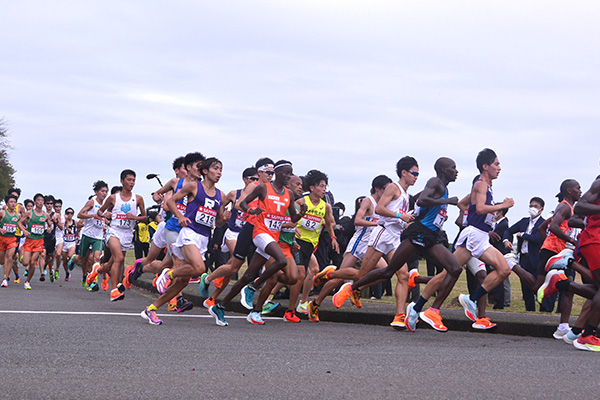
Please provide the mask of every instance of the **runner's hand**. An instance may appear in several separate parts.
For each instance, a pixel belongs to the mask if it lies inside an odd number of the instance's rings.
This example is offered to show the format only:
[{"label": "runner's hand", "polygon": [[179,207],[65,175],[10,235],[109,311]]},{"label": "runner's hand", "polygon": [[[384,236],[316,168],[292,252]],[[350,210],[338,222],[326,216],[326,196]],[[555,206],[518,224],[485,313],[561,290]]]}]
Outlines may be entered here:
[{"label": "runner's hand", "polygon": [[182,227],[187,227],[191,221],[189,219],[184,216],[180,217],[182,218],[178,218],[179,225]]},{"label": "runner's hand", "polygon": [[256,208],[248,210],[248,214],[255,215],[257,215],[265,211],[259,207],[256,207]]}]

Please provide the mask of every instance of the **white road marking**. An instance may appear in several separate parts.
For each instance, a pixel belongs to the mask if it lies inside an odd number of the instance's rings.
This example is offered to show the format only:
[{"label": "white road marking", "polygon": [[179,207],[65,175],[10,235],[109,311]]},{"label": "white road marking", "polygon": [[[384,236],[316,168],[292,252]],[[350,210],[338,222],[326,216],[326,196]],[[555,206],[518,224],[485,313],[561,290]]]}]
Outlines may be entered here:
[{"label": "white road marking", "polygon": [[[106,312],[85,312],[63,311],[44,311],[40,310],[38,311],[18,310],[0,310],[0,314],[44,314],[67,315],[83,315],[90,316],[88,315],[109,316],[134,316],[139,317],[141,313],[128,313]],[[212,315],[182,314],[157,314],[157,316],[164,317],[198,318],[206,318],[215,319]],[[246,316],[227,315],[227,319],[246,319]],[[277,317],[263,317],[264,320],[280,320],[283,318]]]}]

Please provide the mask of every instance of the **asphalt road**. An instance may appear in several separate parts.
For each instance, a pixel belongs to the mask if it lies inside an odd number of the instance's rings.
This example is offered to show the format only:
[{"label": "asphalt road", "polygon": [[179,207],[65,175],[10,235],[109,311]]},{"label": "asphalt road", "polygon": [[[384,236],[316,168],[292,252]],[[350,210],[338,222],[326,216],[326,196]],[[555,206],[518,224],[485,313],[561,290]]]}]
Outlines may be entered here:
[{"label": "asphalt road", "polygon": [[158,311],[165,324],[152,327],[138,314],[156,295],[137,289],[127,291],[125,300],[111,303],[107,292],[88,293],[77,281],[63,282],[56,283],[33,281],[33,290],[25,291],[21,284],[0,289],[1,378],[0,398],[15,399],[59,398],[64,399],[185,399],[189,398],[258,399],[388,398],[475,399],[506,398],[561,399],[579,396],[597,397],[600,390],[597,375],[600,354],[576,350],[560,340],[465,332],[439,333],[425,328],[414,333],[396,331],[388,327],[326,322],[292,324],[269,318],[265,326],[255,326],[246,322],[243,315],[228,313],[229,327],[218,327],[205,309],[195,309],[183,314]]}]

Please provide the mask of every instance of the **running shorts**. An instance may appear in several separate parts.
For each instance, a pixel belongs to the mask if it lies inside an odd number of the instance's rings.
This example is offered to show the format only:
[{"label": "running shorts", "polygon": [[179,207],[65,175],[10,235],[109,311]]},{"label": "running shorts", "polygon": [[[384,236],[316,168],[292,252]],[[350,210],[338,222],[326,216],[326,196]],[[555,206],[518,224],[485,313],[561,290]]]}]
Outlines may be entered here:
[{"label": "running shorts", "polygon": [[228,228],[225,233],[223,239],[223,241],[221,245],[221,251],[225,253],[229,253],[230,251],[229,247],[227,246],[226,241],[227,240],[231,241],[232,240],[237,242],[238,238],[240,232],[236,232],[232,231]]},{"label": "running shorts", "polygon": [[197,247],[201,254],[203,259],[205,259],[205,254],[208,248],[209,238],[205,236],[199,234],[188,227],[183,227],[178,235],[177,240],[171,247],[172,249],[173,255],[182,260],[185,259],[181,247],[192,245]]},{"label": "running shorts", "polygon": [[472,257],[480,258],[486,250],[492,246],[489,241],[489,235],[488,233],[473,226],[468,226],[462,231],[458,237],[456,246],[464,247],[471,253]]},{"label": "running shorts", "polygon": [[[18,238],[15,236],[0,236],[0,252],[4,252],[5,251],[13,248],[17,248],[19,243]],[[4,262],[4,260],[1,261]]]},{"label": "running shorts", "polygon": [[478,259],[474,257],[472,257],[467,261],[466,266],[467,268],[471,273],[474,277],[478,272],[482,271],[486,272],[486,269],[485,264]]},{"label": "running shorts", "polygon": [[256,247],[256,252],[263,257],[268,260],[271,256],[266,253],[266,247],[271,243],[275,242],[275,240],[270,234],[266,233],[261,233],[253,238],[253,242]]},{"label": "running shorts", "polygon": [[254,227],[255,226],[247,222],[243,226],[238,236],[237,242],[234,251],[234,257],[240,260],[244,260],[250,252],[253,242],[252,238]]},{"label": "running shorts", "polygon": [[44,239],[42,238],[36,239],[26,238],[25,243],[23,246],[23,250],[26,252],[34,253],[35,252],[42,252],[44,248]]},{"label": "running shorts", "polygon": [[293,258],[294,258],[293,254],[292,253],[292,248],[289,243],[283,242],[278,242],[279,245],[286,259]]},{"label": "running shorts", "polygon": [[397,229],[389,229],[384,226],[378,225],[380,226],[375,227],[371,233],[368,246],[371,247],[385,255],[389,254],[392,251],[396,250],[400,244],[400,240],[401,236]]},{"label": "running shorts", "polygon": [[165,236],[165,223],[163,220],[157,227],[152,239],[152,243],[154,243],[154,245],[160,249],[163,249],[167,247],[167,242]]},{"label": "running shorts", "polygon": [[134,232],[130,230],[125,230],[117,229],[110,227],[109,228],[106,233],[105,241],[108,245],[109,238],[114,237],[118,239],[120,243],[122,251],[126,251],[130,250],[134,248],[133,244],[133,240]]},{"label": "running shorts", "polygon": [[79,252],[81,257],[86,257],[90,248],[92,249],[92,252],[101,251],[103,250],[103,243],[102,239],[98,239],[89,237],[83,234],[80,243]]},{"label": "running shorts", "polygon": [[407,226],[401,236],[401,241],[409,240],[412,244],[416,246],[419,253],[432,247],[435,245],[445,243],[446,238],[442,230],[434,231],[428,228],[418,221],[417,221]]},{"label": "running shorts", "polygon": [[364,240],[359,236],[354,235],[351,239],[347,246],[346,250],[344,254],[350,253],[358,259],[362,261],[367,250],[368,246],[368,240]]},{"label": "running shorts", "polygon": [[591,243],[584,246],[580,247],[580,250],[586,261],[588,265],[591,272],[595,271],[600,269],[600,244]]}]

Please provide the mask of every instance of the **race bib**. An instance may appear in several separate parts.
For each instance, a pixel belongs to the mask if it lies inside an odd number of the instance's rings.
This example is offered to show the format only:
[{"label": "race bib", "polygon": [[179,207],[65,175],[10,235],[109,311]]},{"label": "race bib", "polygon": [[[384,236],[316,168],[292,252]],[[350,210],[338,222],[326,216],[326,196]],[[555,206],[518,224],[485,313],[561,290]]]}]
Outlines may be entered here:
[{"label": "race bib", "polygon": [[273,214],[269,213],[265,215],[264,222],[265,226],[271,231],[273,231],[277,232],[281,231],[283,223],[288,222],[289,218],[289,217]]},{"label": "race bib", "polygon": [[65,242],[75,242],[76,240],[76,235],[74,234],[65,234],[63,237]]},{"label": "race bib", "polygon": [[17,229],[17,225],[13,223],[4,223],[3,225],[3,229],[5,229],[7,233],[15,233]]},{"label": "race bib", "polygon": [[43,225],[33,224],[31,229],[31,233],[36,235],[40,235],[44,234],[45,228],[45,226]]},{"label": "race bib", "polygon": [[97,218],[93,218],[93,226],[97,228],[103,228],[105,224],[104,219]]},{"label": "race bib", "polygon": [[216,210],[202,206],[199,206],[196,214],[195,221],[200,224],[209,227],[213,228],[216,218],[217,214],[217,210]]},{"label": "race bib", "polygon": [[486,215],[484,223],[490,226],[491,227],[493,227],[495,214],[491,213],[486,214]]},{"label": "race bib", "polygon": [[439,229],[443,229],[442,228],[447,219],[447,210],[443,208],[441,208],[435,218],[433,222],[433,225]]},{"label": "race bib", "polygon": [[244,225],[245,221],[244,215],[242,213],[238,213],[235,222],[235,227],[240,228]]},{"label": "race bib", "polygon": [[177,203],[176,202],[176,207],[181,213],[185,215],[185,213],[187,209],[187,204]]},{"label": "race bib", "polygon": [[300,224],[300,226],[307,230],[312,231],[317,231],[320,227],[322,219],[321,217],[316,216],[308,214],[307,214],[301,219]]},{"label": "race bib", "polygon": [[120,213],[116,215],[117,228],[126,229],[130,229],[133,225],[133,220],[128,219],[126,215],[127,214],[120,214]]}]

